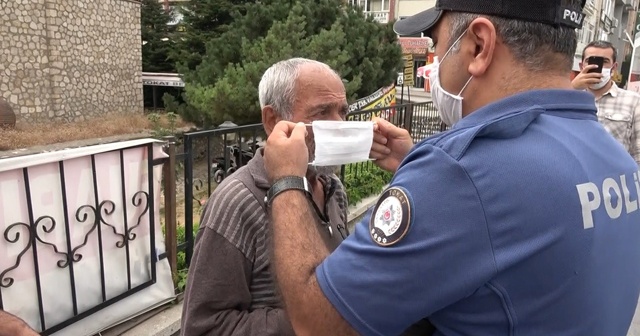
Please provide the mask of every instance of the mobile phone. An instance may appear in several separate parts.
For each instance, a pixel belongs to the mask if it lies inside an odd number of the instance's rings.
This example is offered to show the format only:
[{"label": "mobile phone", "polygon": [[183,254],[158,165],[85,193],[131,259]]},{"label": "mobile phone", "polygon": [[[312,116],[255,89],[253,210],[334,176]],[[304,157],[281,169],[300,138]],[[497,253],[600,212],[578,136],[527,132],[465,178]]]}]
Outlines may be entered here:
[{"label": "mobile phone", "polygon": [[602,73],[603,65],[604,61],[604,57],[596,56],[591,56],[586,59],[588,65],[597,65],[597,68],[592,69],[588,70],[588,73]]}]

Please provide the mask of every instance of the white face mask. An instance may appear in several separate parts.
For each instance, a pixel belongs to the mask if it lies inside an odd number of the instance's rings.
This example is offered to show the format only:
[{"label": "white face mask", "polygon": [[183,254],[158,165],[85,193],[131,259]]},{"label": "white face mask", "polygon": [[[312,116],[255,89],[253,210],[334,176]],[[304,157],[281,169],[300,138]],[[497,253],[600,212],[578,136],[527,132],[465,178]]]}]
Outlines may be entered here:
[{"label": "white face mask", "polygon": [[598,90],[605,86],[610,80],[611,78],[611,69],[609,68],[603,68],[602,71],[602,76],[600,82],[596,84],[591,85],[590,88],[593,90]]},{"label": "white face mask", "polygon": [[[461,95],[473,77],[472,75],[457,95],[453,95],[442,88],[439,78],[439,71],[440,63],[436,55],[429,76],[432,100],[435,107],[444,123],[451,127],[462,118],[462,99]],[[450,47],[443,57],[443,61],[449,53],[463,36],[464,32]]]},{"label": "white face mask", "polygon": [[313,160],[310,164],[316,166],[332,166],[365,161],[369,160],[369,155],[373,141],[373,122],[343,121],[313,121],[312,124],[315,148]]}]

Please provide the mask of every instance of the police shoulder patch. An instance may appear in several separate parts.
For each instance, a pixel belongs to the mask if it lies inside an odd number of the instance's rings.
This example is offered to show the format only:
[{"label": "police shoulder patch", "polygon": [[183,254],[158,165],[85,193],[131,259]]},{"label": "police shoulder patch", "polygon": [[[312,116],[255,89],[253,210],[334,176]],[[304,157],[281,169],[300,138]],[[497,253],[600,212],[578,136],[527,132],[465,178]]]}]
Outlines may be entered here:
[{"label": "police shoulder patch", "polygon": [[411,221],[412,212],[411,203],[407,194],[402,188],[396,187],[391,187],[382,193],[373,210],[370,218],[369,227],[370,236],[375,243],[381,246],[391,246],[402,240],[408,231]]}]

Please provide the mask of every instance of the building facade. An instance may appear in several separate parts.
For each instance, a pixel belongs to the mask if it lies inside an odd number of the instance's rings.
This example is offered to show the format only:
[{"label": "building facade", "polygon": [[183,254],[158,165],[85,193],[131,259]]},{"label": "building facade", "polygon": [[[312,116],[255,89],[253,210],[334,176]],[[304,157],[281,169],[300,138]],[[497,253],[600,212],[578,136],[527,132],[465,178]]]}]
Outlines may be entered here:
[{"label": "building facade", "polygon": [[143,107],[141,68],[140,2],[136,0],[107,0],[97,1],[75,0],[4,0],[0,10],[0,94],[11,106],[19,121],[32,123],[54,121],[74,121],[118,113],[142,113]]},{"label": "building facade", "polygon": [[582,54],[585,47],[588,43],[597,40],[602,40],[611,42],[616,48],[618,53],[617,61],[619,65],[618,70],[614,77],[620,78],[621,65],[632,52],[632,47],[630,39],[634,38],[638,4],[639,0],[587,0],[585,6],[584,12],[585,16],[583,27],[578,30],[578,43],[573,66],[574,74],[580,71],[579,63],[582,61]]},{"label": "building facade", "polygon": [[[584,47],[590,42],[596,40],[606,40],[614,44],[618,51],[618,63],[621,65],[625,58],[631,54],[632,48],[629,38],[633,39],[636,32],[637,21],[639,0],[587,0],[584,9],[585,18],[581,29],[577,30],[578,43],[574,57],[573,72],[579,71],[579,65]],[[353,4],[361,6],[365,12],[375,16],[382,24],[391,20],[399,20],[435,6],[436,0],[348,0]],[[421,44],[414,39],[425,37],[419,36],[399,37],[402,46]],[[417,67],[424,65],[429,58],[428,53],[424,57],[414,55],[414,61]],[[416,81],[416,86],[423,83],[421,81]],[[619,70],[617,76],[620,77]]]}]

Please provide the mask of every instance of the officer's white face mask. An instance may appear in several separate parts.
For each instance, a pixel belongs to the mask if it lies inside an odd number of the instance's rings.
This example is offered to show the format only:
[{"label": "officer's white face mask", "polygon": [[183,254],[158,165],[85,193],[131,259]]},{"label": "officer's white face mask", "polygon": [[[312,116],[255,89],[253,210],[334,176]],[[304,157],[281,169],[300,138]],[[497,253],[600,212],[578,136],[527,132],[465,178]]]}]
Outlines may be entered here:
[{"label": "officer's white face mask", "polygon": [[316,166],[335,166],[345,164],[365,161],[369,160],[369,155],[373,141],[373,122],[349,121],[313,121],[311,125],[313,132],[315,151],[310,164]]},{"label": "officer's white face mask", "polygon": [[[457,95],[453,95],[442,88],[439,78],[439,71],[440,63],[437,56],[435,56],[433,65],[429,74],[431,93],[433,104],[437,110],[443,122],[449,126],[452,126],[462,118],[462,102],[463,98],[461,95],[473,77],[471,76]],[[443,57],[442,61],[444,61],[448,55],[453,49],[466,32],[460,35],[447,51]]]},{"label": "officer's white face mask", "polygon": [[590,88],[594,90],[598,90],[605,86],[610,80],[611,78],[611,69],[609,68],[603,68],[602,71],[602,76],[600,82],[596,84],[591,85]]}]

